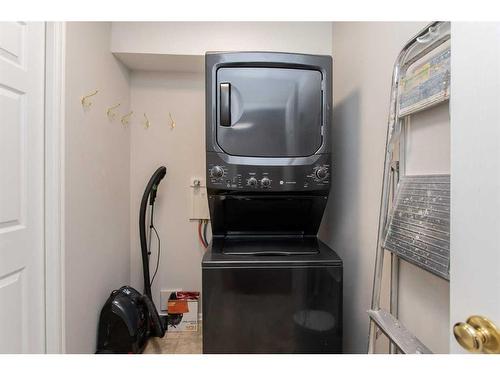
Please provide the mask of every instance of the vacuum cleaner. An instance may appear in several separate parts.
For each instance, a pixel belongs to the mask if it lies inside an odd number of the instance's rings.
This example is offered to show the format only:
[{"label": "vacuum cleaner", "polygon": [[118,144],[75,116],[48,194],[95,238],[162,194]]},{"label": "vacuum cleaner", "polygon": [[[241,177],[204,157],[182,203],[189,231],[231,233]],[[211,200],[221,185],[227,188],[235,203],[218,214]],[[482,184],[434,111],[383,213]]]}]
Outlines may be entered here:
[{"label": "vacuum cleaner", "polygon": [[[102,308],[99,321],[97,349],[96,353],[101,354],[107,353],[111,354],[142,353],[150,337],[163,337],[167,329],[167,319],[161,319],[154,304],[151,291],[151,287],[158,270],[160,255],[160,239],[153,222],[154,214],[154,204],[159,184],[166,174],[166,167],[162,166],[156,170],[148,182],[141,201],[139,216],[139,227],[144,283],[144,294],[129,286],[125,286],[113,291]],[[150,276],[149,262],[151,254],[151,237],[154,232],[158,240],[158,250],[156,268],[152,280]],[[149,236],[149,242],[146,237],[146,215],[148,203],[150,207]]]}]

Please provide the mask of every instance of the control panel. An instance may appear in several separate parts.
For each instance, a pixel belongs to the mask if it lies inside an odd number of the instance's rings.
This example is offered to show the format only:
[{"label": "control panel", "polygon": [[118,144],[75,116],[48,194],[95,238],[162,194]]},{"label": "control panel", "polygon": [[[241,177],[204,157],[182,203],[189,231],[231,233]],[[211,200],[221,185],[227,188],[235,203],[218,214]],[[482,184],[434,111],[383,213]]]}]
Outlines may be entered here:
[{"label": "control panel", "polygon": [[207,188],[230,190],[245,191],[260,191],[264,190],[273,191],[294,191],[325,190],[329,189],[331,169],[329,155],[321,156],[314,165],[258,166],[239,164],[237,165],[224,163],[216,154],[207,155]]}]

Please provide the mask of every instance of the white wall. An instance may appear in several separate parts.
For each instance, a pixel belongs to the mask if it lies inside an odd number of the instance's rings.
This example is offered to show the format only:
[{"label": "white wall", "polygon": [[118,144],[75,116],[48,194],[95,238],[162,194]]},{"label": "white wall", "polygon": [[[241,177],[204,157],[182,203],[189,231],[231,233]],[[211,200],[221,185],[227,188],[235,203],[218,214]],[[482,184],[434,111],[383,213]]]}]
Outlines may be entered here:
[{"label": "white wall", "polygon": [[[93,353],[96,348],[97,327],[100,310],[112,290],[128,283],[130,278],[130,230],[129,215],[130,199],[129,176],[130,130],[121,126],[119,119],[109,123],[105,109],[117,103],[121,103],[120,112],[126,111],[129,106],[129,80],[128,73],[109,51],[111,25],[107,23],[77,23],[71,22],[66,24],[66,68],[65,83],[66,87],[65,150],[65,283],[66,351],[70,353]],[[88,111],[83,110],[80,101],[81,96],[92,92],[99,88],[99,94],[92,98],[93,104]]]},{"label": "white wall", "polygon": [[113,22],[112,32],[111,51],[119,53],[137,53],[183,55],[203,55],[208,51],[241,51],[245,50],[266,51],[296,52],[318,54],[331,54],[332,36],[331,30],[333,25],[329,22]]},{"label": "white wall", "polygon": [[[189,188],[191,177],[205,178],[205,152],[204,131],[205,127],[204,106],[205,95],[203,74],[144,72],[133,72],[131,79],[131,107],[136,114],[131,125],[130,225],[131,253],[131,283],[142,290],[142,264],[138,231],[138,215],[141,198],[148,180],[155,170],[162,165],[166,166],[167,172],[165,179],[160,183],[155,209],[155,224],[161,238],[161,257],[159,270],[154,283],[152,292],[155,302],[159,307],[159,288],[168,289],[195,290],[201,291],[201,260],[204,250],[197,238],[197,221],[189,222],[191,188]],[[155,269],[157,245],[152,241],[151,272]],[[147,131],[143,125],[143,113],[147,114],[151,124]],[[177,124],[173,130],[170,126],[169,111]]]},{"label": "white wall", "polygon": [[[367,349],[368,319],[366,312],[370,306],[374,266],[382,174],[392,72],[395,60],[402,46],[423,27],[425,23],[339,23],[333,25],[334,91],[333,147],[334,175],[331,193],[320,236],[338,252],[344,261],[344,351],[354,353],[365,353]],[[448,312],[449,296],[447,283],[404,262],[400,270],[400,318],[434,352],[448,352]],[[442,160],[441,165],[444,170],[449,167],[449,130],[439,126],[439,138],[434,144],[444,144],[444,150],[425,145],[421,141],[426,138],[427,118],[413,121],[412,127],[417,129],[412,140],[413,159],[407,163],[414,166],[414,172],[427,166],[415,163],[427,148],[435,155],[428,160]],[[386,272],[383,304],[387,306],[387,276]],[[442,109],[438,109],[437,118],[443,118]],[[420,128],[415,121],[423,124]]]}]

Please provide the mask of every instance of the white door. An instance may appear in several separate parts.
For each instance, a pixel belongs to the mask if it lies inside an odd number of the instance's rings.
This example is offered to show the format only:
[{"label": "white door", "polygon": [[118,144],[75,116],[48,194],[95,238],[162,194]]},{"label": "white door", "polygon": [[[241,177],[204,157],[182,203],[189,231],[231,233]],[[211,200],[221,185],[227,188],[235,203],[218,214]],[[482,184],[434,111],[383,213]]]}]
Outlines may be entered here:
[{"label": "white door", "polygon": [[0,353],[29,353],[45,351],[44,257],[44,96],[44,67],[45,27],[43,23],[0,22]]},{"label": "white door", "polygon": [[[484,316],[500,328],[500,23],[452,23],[452,58],[451,133],[451,173],[452,179],[451,220],[450,331],[450,353],[462,353],[466,352],[456,341],[452,332],[455,322],[465,322],[470,316],[477,315]],[[474,334],[478,331],[468,330],[469,334]]]}]

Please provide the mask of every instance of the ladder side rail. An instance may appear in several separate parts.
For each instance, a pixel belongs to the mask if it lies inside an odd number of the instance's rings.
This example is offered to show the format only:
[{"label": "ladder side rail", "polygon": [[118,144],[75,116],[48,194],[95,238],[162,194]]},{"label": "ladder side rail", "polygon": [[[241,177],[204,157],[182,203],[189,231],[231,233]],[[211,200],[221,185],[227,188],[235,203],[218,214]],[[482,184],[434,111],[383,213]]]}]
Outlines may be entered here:
[{"label": "ladder side rail", "polygon": [[[390,313],[396,318],[398,318],[399,296],[399,269],[400,259],[398,255],[394,253],[391,253],[391,257],[390,298]],[[396,196],[397,187],[399,182],[400,168],[400,161],[393,162],[392,173],[392,195],[391,199],[393,203]],[[390,354],[397,354],[398,350],[397,346],[391,340],[389,350]],[[400,154],[401,152],[401,140],[400,142]],[[405,137],[404,133],[402,136]],[[401,161],[401,155],[400,158]]]},{"label": "ladder side rail", "polygon": [[[380,307],[380,302],[381,282],[383,270],[384,250],[382,245],[387,221],[389,194],[388,190],[391,176],[391,166],[394,144],[393,139],[400,136],[400,120],[398,114],[398,94],[400,74],[406,57],[413,45],[421,38],[428,34],[430,28],[440,23],[434,22],[425,27],[425,28],[407,43],[400,52],[394,66],[392,80],[390,104],[390,109],[386,139],[386,143],[381,198],[377,239],[377,245],[373,286],[372,293],[371,310],[378,310]],[[368,350],[368,354],[374,354],[376,337],[376,323],[370,318]]]},{"label": "ladder side rail", "polygon": [[[398,92],[402,66],[404,65],[406,56],[414,44],[416,43],[418,38],[422,37],[428,33],[429,27],[434,26],[440,22],[434,22],[429,25],[408,42],[400,52],[393,69],[393,73],[390,100],[390,108],[386,138],[385,156],[384,163],[384,171],[382,184],[381,201],[379,213],[379,220],[377,240],[377,256],[383,241],[383,236],[386,225],[388,206],[388,192],[392,158],[393,154],[394,138],[399,135],[401,129],[400,120],[398,114]],[[374,286],[372,296],[372,300],[371,309],[379,309],[379,293],[376,293],[376,289]]]},{"label": "ladder side rail", "polygon": [[[400,259],[398,255],[394,253],[391,253],[391,278],[390,283],[391,281],[390,304],[390,313],[396,318],[398,318],[398,314],[399,288],[399,269]],[[397,346],[391,340],[389,350],[390,354],[397,354]]]},{"label": "ladder side rail", "polygon": [[[400,64],[407,50],[402,50],[394,67],[393,75],[393,79],[391,91],[391,103],[386,140],[385,156],[384,163],[384,171],[382,185],[381,200],[379,212],[377,243],[375,266],[371,305],[371,310],[378,310],[380,307],[380,296],[384,256],[384,250],[382,246],[383,240],[383,234],[385,230],[387,219],[387,213],[389,205],[389,190],[391,175],[391,165],[393,154],[393,139],[396,129],[395,124],[398,120],[396,115]],[[370,325],[368,349],[368,353],[374,354],[376,337],[376,324],[370,319]]]}]

